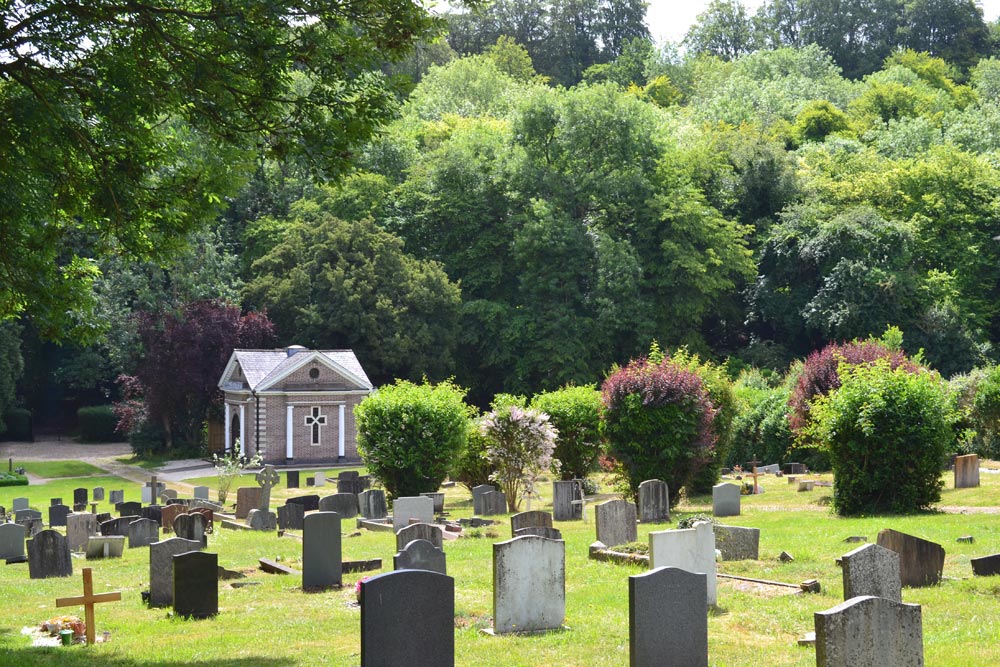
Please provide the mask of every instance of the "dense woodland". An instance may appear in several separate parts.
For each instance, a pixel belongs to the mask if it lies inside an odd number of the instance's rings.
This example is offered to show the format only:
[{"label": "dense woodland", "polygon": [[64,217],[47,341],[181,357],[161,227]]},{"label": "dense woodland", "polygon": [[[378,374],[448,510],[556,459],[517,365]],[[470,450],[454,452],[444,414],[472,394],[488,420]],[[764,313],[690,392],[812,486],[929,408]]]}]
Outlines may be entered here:
[{"label": "dense woodland", "polygon": [[[904,348],[947,378],[996,363],[1000,341],[1000,35],[971,0],[848,0],[834,15],[824,0],[773,0],[752,16],[737,2],[714,1],[681,44],[654,44],[643,21],[644,4],[636,0],[498,0],[485,8],[473,3],[438,21],[415,11],[398,35],[381,35],[373,17],[335,18],[297,41],[316,47],[265,59],[245,48],[246,80],[231,81],[226,67],[189,91],[176,83],[178,60],[155,52],[156,38],[174,46],[183,30],[146,16],[161,32],[132,40],[168,71],[159,88],[124,68],[113,38],[73,52],[73,31],[104,24],[106,16],[70,18],[32,65],[0,56],[0,110],[13,120],[0,127],[0,176],[8,184],[0,211],[0,292],[0,407],[29,407],[38,425],[64,425],[79,406],[131,401],[138,425],[150,383],[172,383],[173,403],[211,404],[218,374],[233,344],[353,348],[374,382],[453,378],[480,407],[502,392],[529,395],[572,384],[599,384],[612,367],[648,351],[652,341],[721,363],[733,375],[756,366],[761,385],[824,344],[902,330]],[[276,21],[219,38],[211,50],[249,39],[270,55],[288,44],[274,35],[293,29]],[[23,53],[26,42],[12,29],[0,37],[0,54]],[[135,98],[121,110],[100,78],[114,79]],[[197,427],[182,436],[152,430],[149,438],[197,445]],[[44,89],[78,86],[54,113]]]}]

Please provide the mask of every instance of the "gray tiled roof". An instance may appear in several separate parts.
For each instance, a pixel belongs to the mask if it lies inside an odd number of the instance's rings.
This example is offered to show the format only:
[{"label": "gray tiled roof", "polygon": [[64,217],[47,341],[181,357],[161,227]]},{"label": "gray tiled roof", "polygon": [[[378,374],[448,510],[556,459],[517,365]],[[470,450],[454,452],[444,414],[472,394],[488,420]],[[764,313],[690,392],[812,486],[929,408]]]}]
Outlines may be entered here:
[{"label": "gray tiled roof", "polygon": [[[255,389],[265,381],[282,373],[290,366],[298,361],[297,354],[308,354],[311,350],[301,350],[295,355],[289,356],[284,348],[270,350],[234,350],[236,357],[251,389]],[[320,350],[322,354],[343,368],[361,379],[370,387],[371,383],[356,356],[351,350]]]}]

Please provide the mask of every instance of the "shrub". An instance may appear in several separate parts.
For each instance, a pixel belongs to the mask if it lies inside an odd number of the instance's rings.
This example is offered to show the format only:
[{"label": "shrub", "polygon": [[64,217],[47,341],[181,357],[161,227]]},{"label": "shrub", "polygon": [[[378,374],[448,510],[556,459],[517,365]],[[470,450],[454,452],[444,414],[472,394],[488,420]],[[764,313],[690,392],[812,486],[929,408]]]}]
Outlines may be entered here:
[{"label": "shrub", "polygon": [[80,440],[84,442],[117,442],[123,439],[116,429],[118,418],[113,412],[111,405],[100,405],[102,406],[83,407],[78,409],[77,414]]},{"label": "shrub", "polygon": [[666,358],[661,361],[638,359],[614,371],[601,386],[604,406],[605,432],[609,446],[609,452],[620,464],[627,480],[629,496],[635,497],[639,484],[646,479],[662,479],[668,483],[672,507],[678,501],[681,488],[687,484],[693,472],[711,457],[716,439],[712,426],[715,410],[699,376]]},{"label": "shrub", "polygon": [[432,492],[438,489],[465,443],[470,408],[464,403],[465,391],[448,381],[435,385],[425,381],[419,385],[399,379],[395,384],[383,387],[365,398],[355,409],[358,437],[358,449],[370,472],[379,479],[391,498],[418,495],[423,492]]},{"label": "shrub", "polygon": [[766,463],[785,462],[787,454],[792,445],[792,434],[788,420],[788,390],[783,387],[771,388],[757,370],[742,373],[734,386],[734,394],[737,400],[737,408],[732,429],[732,446],[726,459],[727,466],[743,465],[755,457]]},{"label": "shrub", "polygon": [[955,428],[959,442],[956,451],[963,453],[975,453],[984,458],[1000,459],[1000,415],[997,411],[1000,406],[1000,367],[973,368],[969,373],[952,376],[949,380],[949,387],[955,402],[957,417]]},{"label": "shrub", "polygon": [[972,416],[983,444],[983,454],[995,458],[1000,451],[999,443],[1000,439],[1000,366],[992,366],[984,375],[976,387],[972,404]]},{"label": "shrub", "polygon": [[553,456],[559,463],[559,474],[562,480],[583,479],[596,468],[598,458],[603,450],[603,436],[601,430],[601,393],[592,386],[570,386],[554,391],[538,394],[532,399],[531,406],[549,415],[550,421],[558,432]]},{"label": "shrub", "polygon": [[457,458],[450,476],[471,491],[476,486],[489,483],[493,469],[487,454],[489,439],[482,433],[479,420],[469,420],[465,447]]},{"label": "shrub", "polygon": [[549,469],[552,463],[552,456],[558,432],[549,422],[549,416],[538,410],[515,405],[497,406],[483,417],[480,423],[481,431],[488,440],[487,454],[494,472],[491,476],[505,494],[509,511],[514,512],[519,511],[522,496],[533,490],[535,480],[542,471]]},{"label": "shrub", "polygon": [[21,486],[29,485],[29,481],[26,476],[14,473],[5,473],[0,473],[0,487]]},{"label": "shrub", "polygon": [[28,409],[20,408],[10,408],[4,413],[3,420],[6,425],[6,430],[3,434],[5,440],[16,441],[33,441],[33,434],[32,417],[31,413]]},{"label": "shrub", "polygon": [[892,368],[888,359],[873,363],[840,368],[840,388],[812,404],[815,436],[830,450],[835,478],[834,509],[841,515],[887,512],[905,513],[927,508],[940,499],[942,485],[940,473],[943,456],[952,443],[951,417],[952,411],[946,385],[937,375],[926,371],[914,373],[902,367]]}]

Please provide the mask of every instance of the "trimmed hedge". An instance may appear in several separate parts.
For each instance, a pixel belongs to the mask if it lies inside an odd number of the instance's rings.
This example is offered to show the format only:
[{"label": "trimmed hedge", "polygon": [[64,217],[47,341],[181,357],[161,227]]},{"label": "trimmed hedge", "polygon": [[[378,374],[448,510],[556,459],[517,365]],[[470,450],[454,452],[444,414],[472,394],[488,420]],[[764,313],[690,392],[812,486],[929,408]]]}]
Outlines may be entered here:
[{"label": "trimmed hedge", "polygon": [[28,409],[20,408],[11,408],[4,413],[4,421],[6,424],[6,430],[2,435],[2,440],[17,441],[26,441],[30,442],[34,440],[33,436],[32,419],[31,413]]},{"label": "trimmed hedge", "polygon": [[77,414],[80,442],[114,442],[125,440],[115,429],[119,419],[113,414],[111,405],[101,405],[99,406],[83,407],[78,409]]},{"label": "trimmed hedge", "polygon": [[13,473],[0,473],[0,487],[21,486],[25,486],[29,484],[29,482],[26,476]]}]

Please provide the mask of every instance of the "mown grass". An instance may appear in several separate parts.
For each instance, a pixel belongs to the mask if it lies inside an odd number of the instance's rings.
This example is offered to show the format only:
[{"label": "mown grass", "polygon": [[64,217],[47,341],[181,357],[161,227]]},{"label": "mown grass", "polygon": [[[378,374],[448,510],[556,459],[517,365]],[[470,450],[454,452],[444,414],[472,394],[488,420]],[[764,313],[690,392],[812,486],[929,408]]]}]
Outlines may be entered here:
[{"label": "mown grass", "polygon": [[104,474],[101,469],[86,462],[74,460],[64,461],[28,461],[21,463],[27,472],[38,477],[47,479],[67,477],[83,477]]},{"label": "mown grass", "polygon": [[[222,530],[209,537],[210,550],[219,554],[219,565],[244,571],[254,586],[234,589],[228,581],[220,583],[220,615],[213,619],[194,622],[171,617],[169,610],[147,609],[139,599],[148,582],[148,555],[145,549],[127,550],[122,560],[74,561],[74,578],[28,581],[26,565],[0,567],[0,665],[63,665],[246,667],[253,665],[359,665],[359,610],[354,603],[353,585],[363,574],[345,575],[343,590],[304,594],[299,577],[262,574],[256,567],[258,557],[276,558],[298,569],[302,543],[291,537]],[[719,579],[719,608],[709,613],[709,664],[718,666],[815,665],[815,650],[796,646],[797,638],[813,629],[813,614],[842,602],[841,574],[834,559],[858,545],[843,543],[845,536],[864,535],[872,542],[881,528],[891,527],[939,542],[946,548],[945,579],[938,587],[903,590],[904,601],[922,604],[926,664],[949,667],[1000,665],[1000,626],[996,620],[1000,594],[1000,578],[972,578],[969,558],[1000,551],[1000,517],[984,514],[963,515],[935,513],[902,517],[838,518],[817,502],[829,489],[798,494],[781,479],[767,477],[763,496],[743,497],[743,515],[725,519],[725,523],[761,528],[761,560],[719,563],[719,572],[794,583],[815,577],[824,587],[821,594],[773,595],[774,591],[742,590],[736,582]],[[449,573],[456,581],[456,656],[458,665],[494,667],[524,665],[622,666],[628,664],[628,617],[627,578],[642,569],[589,561],[586,548],[595,538],[592,508],[587,521],[557,522],[566,540],[566,631],[530,636],[489,637],[478,631],[489,626],[492,613],[492,543],[510,537],[509,522],[475,532],[480,536],[445,543]],[[110,630],[112,642],[89,648],[32,649],[19,633],[22,626],[34,625],[65,611],[54,608],[55,598],[80,594],[80,569],[93,566],[96,590],[122,590],[123,601],[98,606],[97,631]],[[343,521],[343,559],[381,558],[386,572],[395,549],[392,533],[357,531],[353,520]],[[639,540],[646,540],[649,532],[673,527],[679,518],[711,508],[703,497],[684,502],[670,524],[639,527]],[[454,517],[471,515],[471,500],[465,488],[446,489],[446,508]],[[330,485],[320,489],[278,490],[275,498],[307,492],[332,493]],[[130,500],[138,497],[138,485],[120,482]],[[981,493],[993,494],[995,482],[984,475]],[[784,550],[795,556],[792,563],[780,563],[777,555]],[[961,535],[974,535],[974,545],[954,542]],[[1,500],[21,494],[19,490],[0,490]],[[31,490],[47,503],[46,485]]]}]

